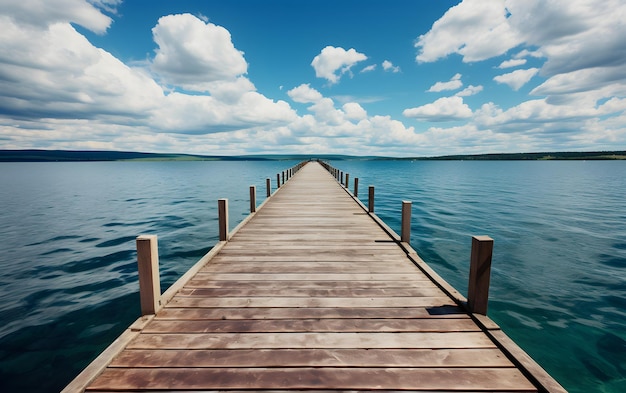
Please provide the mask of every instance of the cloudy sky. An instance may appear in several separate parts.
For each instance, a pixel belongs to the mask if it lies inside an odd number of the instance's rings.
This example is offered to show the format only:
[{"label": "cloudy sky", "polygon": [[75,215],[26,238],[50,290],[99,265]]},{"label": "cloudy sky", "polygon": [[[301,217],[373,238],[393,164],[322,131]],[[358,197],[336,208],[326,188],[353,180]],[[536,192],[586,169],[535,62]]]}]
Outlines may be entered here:
[{"label": "cloudy sky", "polygon": [[327,0],[305,1],[281,0],[146,1],[114,0],[0,0],[0,149],[56,149],[113,150],[202,154],[333,153],[360,155],[415,156],[509,152],[607,150],[626,150],[626,3],[622,0]]}]

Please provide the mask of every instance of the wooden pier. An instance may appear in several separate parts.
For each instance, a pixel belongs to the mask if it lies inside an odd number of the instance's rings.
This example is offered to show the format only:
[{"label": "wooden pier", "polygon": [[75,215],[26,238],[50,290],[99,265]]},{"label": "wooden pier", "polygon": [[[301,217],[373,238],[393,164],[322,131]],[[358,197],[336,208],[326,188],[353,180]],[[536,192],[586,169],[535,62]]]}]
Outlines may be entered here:
[{"label": "wooden pier", "polygon": [[[427,266],[407,243],[386,226],[373,212],[358,201],[345,185],[335,169],[312,161],[295,174],[291,169],[276,178],[281,187],[259,207],[251,203],[252,214],[229,235],[226,216],[223,220],[222,241],[161,297],[154,271],[142,283],[142,316],[71,383],[63,392],[210,391],[255,391],[342,390],[417,391],[564,392],[563,388],[505,335],[487,316],[467,311],[466,300]],[[138,239],[139,257],[153,266],[157,259],[156,238],[145,237]],[[152,300],[144,294],[155,291]]]}]

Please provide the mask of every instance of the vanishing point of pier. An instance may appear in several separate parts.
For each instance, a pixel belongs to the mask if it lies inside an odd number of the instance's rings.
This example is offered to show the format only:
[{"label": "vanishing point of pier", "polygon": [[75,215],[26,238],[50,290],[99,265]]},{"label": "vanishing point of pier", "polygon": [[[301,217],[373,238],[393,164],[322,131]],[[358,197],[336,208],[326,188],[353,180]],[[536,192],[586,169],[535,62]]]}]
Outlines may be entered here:
[{"label": "vanishing point of pier", "polygon": [[491,239],[481,236],[473,238],[472,267],[468,300],[442,280],[407,244],[405,221],[400,238],[373,213],[373,198],[366,207],[346,188],[349,179],[336,181],[337,169],[311,161],[289,170],[280,187],[257,209],[255,189],[251,188],[251,215],[229,234],[226,201],[221,199],[220,242],[176,283],[161,295],[158,280],[156,237],[143,235],[137,239],[143,315],[66,387],[65,392],[212,391],[363,391],[564,392],[563,388],[514,343],[486,315],[485,279],[488,287],[488,266],[480,264],[491,260]]}]

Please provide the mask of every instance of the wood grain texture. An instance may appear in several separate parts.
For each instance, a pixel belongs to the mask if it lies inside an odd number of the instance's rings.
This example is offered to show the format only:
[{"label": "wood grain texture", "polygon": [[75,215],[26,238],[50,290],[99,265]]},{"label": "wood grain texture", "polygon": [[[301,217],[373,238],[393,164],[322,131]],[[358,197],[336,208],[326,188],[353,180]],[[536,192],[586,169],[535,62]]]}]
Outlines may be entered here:
[{"label": "wood grain texture", "polygon": [[283,367],[287,364],[291,367],[446,367],[454,368],[459,367],[512,367],[511,363],[498,349],[466,349],[462,350],[448,349],[435,350],[431,349],[305,349],[209,350],[154,350],[130,349],[125,351],[111,363],[111,367],[124,368],[140,367],[145,368],[158,368],[165,364],[172,368],[185,367],[231,367],[235,368],[252,367]]},{"label": "wood grain texture", "polygon": [[529,392],[538,390],[455,301],[445,293],[407,255],[397,242],[317,163],[309,163],[284,183],[230,239],[211,260],[188,281],[110,364],[87,390],[92,392],[125,391],[289,391],[311,390],[326,391],[486,391]]},{"label": "wood grain texture", "polygon": [[355,389],[374,390],[392,389],[397,390],[413,389],[417,386],[430,390],[447,390],[470,389],[487,391],[500,390],[507,390],[523,392],[533,392],[538,390],[516,370],[511,368],[491,368],[487,369],[475,368],[466,369],[460,368],[290,368],[247,368],[243,369],[225,368],[191,368],[123,369],[109,368],[94,383],[90,389],[136,389],[144,386],[154,390],[211,389],[286,389],[295,390],[314,389],[351,390]]}]

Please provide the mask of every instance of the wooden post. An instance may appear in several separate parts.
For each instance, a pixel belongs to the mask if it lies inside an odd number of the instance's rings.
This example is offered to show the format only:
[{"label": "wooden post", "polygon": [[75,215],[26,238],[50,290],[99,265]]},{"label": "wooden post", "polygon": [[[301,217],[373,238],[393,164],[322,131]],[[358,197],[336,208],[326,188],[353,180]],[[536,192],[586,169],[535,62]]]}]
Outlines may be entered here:
[{"label": "wooden post", "polygon": [[228,199],[218,199],[218,210],[219,232],[219,241],[228,241]]},{"label": "wooden post", "polygon": [[154,314],[161,308],[161,294],[160,285],[158,252],[157,235],[141,235],[136,238],[137,257],[139,278],[140,298],[141,310],[142,316]]},{"label": "wooden post", "polygon": [[250,212],[252,213],[256,212],[256,186],[250,186]]},{"label": "wooden post", "polygon": [[368,202],[369,212],[372,213],[374,212],[374,186],[369,186],[368,194]]},{"label": "wooden post", "polygon": [[342,170],[340,173],[340,184],[343,184],[344,182],[344,173]]},{"label": "wooden post", "polygon": [[346,173],[345,178],[345,188],[348,188],[349,186],[349,173]]},{"label": "wooden post", "polygon": [[468,305],[471,312],[484,315],[487,314],[488,299],[490,279],[490,273],[493,249],[493,240],[488,236],[473,236],[472,241],[471,256],[469,277],[468,294]]},{"label": "wooden post", "polygon": [[285,171],[282,171],[282,185],[286,184],[285,183]]},{"label": "wooden post", "polygon": [[402,210],[401,233],[401,241],[406,243],[410,243],[411,219],[411,215],[412,201],[402,201]]},{"label": "wooden post", "polygon": [[358,197],[358,186],[359,178],[355,178],[354,181],[354,193],[353,193],[355,197]]},{"label": "wooden post", "polygon": [[280,188],[280,174],[277,174],[277,189]]},{"label": "wooden post", "polygon": [[267,193],[267,197],[270,197],[271,195],[271,182],[270,178],[266,178],[266,185]]}]

